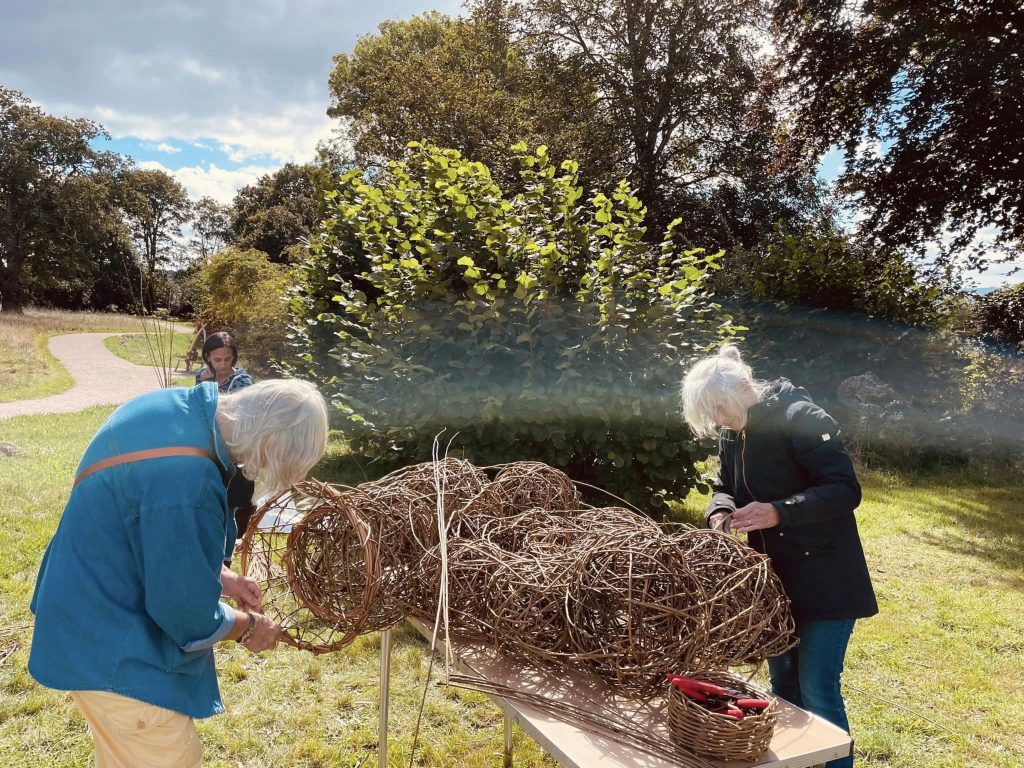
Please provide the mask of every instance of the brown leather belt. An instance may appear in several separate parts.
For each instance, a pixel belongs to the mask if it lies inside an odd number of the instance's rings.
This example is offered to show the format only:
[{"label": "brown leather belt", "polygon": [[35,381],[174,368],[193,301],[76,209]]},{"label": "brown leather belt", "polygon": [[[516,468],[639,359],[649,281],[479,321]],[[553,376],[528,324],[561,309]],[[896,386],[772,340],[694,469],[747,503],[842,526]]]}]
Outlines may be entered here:
[{"label": "brown leather belt", "polygon": [[176,456],[191,456],[210,459],[209,453],[201,448],[189,446],[172,446],[159,448],[141,450],[117,455],[95,462],[76,476],[73,487],[78,485],[85,478],[99,471],[122,464],[151,459]]}]

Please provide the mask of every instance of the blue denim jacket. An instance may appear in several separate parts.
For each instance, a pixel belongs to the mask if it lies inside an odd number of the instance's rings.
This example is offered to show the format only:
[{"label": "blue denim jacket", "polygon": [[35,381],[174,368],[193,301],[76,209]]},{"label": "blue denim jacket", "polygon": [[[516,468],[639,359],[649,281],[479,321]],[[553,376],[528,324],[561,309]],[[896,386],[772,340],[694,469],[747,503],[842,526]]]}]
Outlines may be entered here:
[{"label": "blue denim jacket", "polygon": [[77,473],[102,459],[134,451],[170,446],[193,446],[206,450],[212,459],[189,456],[150,459],[109,467],[85,478],[74,488],[42,560],[31,605],[36,618],[28,670],[39,683],[55,689],[109,691],[199,718],[223,712],[211,647],[231,630],[234,613],[221,600],[221,565],[235,541],[235,523],[226,503],[225,480],[236,472],[214,419],[218,396],[216,383],[205,383],[190,389],[166,389],[144,394],[119,407],[100,428],[88,446]]}]

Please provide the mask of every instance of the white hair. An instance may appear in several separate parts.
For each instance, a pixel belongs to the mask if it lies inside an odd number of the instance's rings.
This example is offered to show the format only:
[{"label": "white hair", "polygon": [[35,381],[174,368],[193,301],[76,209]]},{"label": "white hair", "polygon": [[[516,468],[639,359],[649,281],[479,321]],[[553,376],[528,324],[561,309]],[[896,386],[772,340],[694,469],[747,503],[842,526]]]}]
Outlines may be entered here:
[{"label": "white hair", "polygon": [[715,416],[716,406],[724,401],[731,403],[741,415],[745,424],[749,402],[741,396],[745,391],[754,393],[759,400],[767,388],[766,384],[755,379],[751,367],[743,362],[737,347],[733,345],[723,345],[716,354],[701,360],[692,366],[683,379],[680,390],[684,418],[696,436],[703,438],[715,436],[719,431]]},{"label": "white hair", "polygon": [[312,383],[294,379],[273,379],[263,381],[219,398],[216,416],[234,463],[240,464],[245,477],[257,482],[257,495],[283,490],[304,479],[325,452],[328,427],[328,411],[323,397]]}]

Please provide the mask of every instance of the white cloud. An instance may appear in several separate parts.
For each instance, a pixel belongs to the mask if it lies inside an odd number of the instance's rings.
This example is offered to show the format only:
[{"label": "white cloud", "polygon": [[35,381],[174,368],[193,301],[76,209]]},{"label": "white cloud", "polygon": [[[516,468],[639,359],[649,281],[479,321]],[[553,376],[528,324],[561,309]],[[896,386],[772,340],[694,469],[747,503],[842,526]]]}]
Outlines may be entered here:
[{"label": "white cloud", "polygon": [[1024,282],[1024,260],[1019,260],[992,267],[983,272],[966,272],[966,277],[974,282],[978,289],[990,289]]},{"label": "white cloud", "polygon": [[233,162],[242,162],[247,158],[246,149],[239,147],[234,147],[229,144],[220,144],[219,149]]},{"label": "white cloud", "polygon": [[201,138],[215,139],[232,162],[243,162],[254,157],[268,157],[280,163],[309,161],[313,159],[318,142],[329,138],[337,125],[326,116],[324,105],[318,101],[298,104],[286,104],[274,113],[244,114],[236,111],[223,115],[196,116],[184,114],[157,116],[118,110],[110,107],[95,107],[94,115],[115,138],[135,137],[149,142],[186,141],[198,146]]},{"label": "white cloud", "polygon": [[195,58],[186,58],[179,63],[180,69],[187,74],[212,84],[219,85],[226,82],[236,84],[238,80],[235,73],[226,70],[204,65]]},{"label": "white cloud", "polygon": [[254,183],[261,177],[276,170],[276,167],[248,166],[237,169],[223,169],[214,164],[204,167],[198,166],[181,168],[172,170],[156,161],[146,161],[138,164],[140,168],[151,170],[161,170],[175,177],[185,188],[191,198],[195,200],[208,196],[223,204],[230,204],[238,190],[243,187]]},{"label": "white cloud", "polygon": [[165,142],[158,143],[147,143],[142,145],[144,149],[145,149],[166,154],[174,154],[179,153],[181,149]]}]

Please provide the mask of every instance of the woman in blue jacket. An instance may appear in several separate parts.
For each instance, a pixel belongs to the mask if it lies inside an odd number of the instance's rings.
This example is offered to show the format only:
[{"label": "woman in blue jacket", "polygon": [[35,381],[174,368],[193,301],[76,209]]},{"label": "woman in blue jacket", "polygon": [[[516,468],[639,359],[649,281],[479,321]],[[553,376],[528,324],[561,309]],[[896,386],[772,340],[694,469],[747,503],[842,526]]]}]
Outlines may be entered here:
[{"label": "woman in blue jacket", "polygon": [[[836,422],[811,400],[807,392],[783,379],[772,383],[758,382],[734,346],[725,346],[715,355],[696,363],[687,374],[682,384],[683,415],[695,434],[702,437],[719,436],[720,470],[705,519],[712,528],[747,534],[749,546],[769,556],[790,600],[800,642],[797,648],[768,661],[773,691],[777,695],[850,731],[839,683],[845,654],[856,619],[874,615],[878,610],[854,515],[862,495],[850,457],[843,447]],[[846,768],[853,765],[852,757],[828,762],[828,768]]]},{"label": "woman in blue jacket", "polygon": [[[226,485],[238,470],[267,490],[282,489],[304,478],[324,453],[328,421],[325,401],[313,385],[297,380],[268,380],[230,395],[221,395],[215,383],[149,392],[122,405],[106,420],[87,447],[59,525],[44,554],[31,604],[36,619],[28,670],[41,685],[71,692],[92,731],[98,768],[138,766],[200,767],[203,753],[192,720],[223,712],[214,666],[213,644],[234,639],[255,653],[275,647],[281,629],[261,614],[259,586],[222,566],[235,541],[235,524],[227,503]],[[221,600],[222,594],[237,601],[236,609]]]}]

